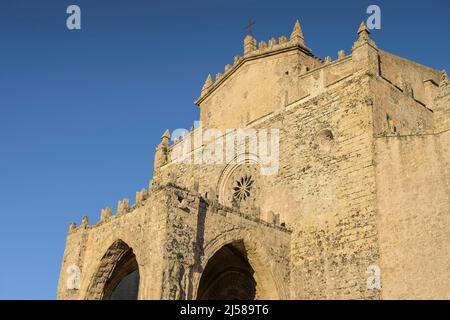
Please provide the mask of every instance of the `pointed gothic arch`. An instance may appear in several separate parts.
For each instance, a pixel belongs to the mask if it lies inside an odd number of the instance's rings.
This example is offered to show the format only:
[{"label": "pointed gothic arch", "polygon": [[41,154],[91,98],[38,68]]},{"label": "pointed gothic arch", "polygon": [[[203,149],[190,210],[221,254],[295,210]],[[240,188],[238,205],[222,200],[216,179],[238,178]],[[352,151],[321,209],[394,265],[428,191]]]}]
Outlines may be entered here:
[{"label": "pointed gothic arch", "polygon": [[247,259],[244,244],[240,241],[225,245],[214,254],[208,261],[202,274],[197,292],[197,300],[254,300],[256,296],[256,281],[253,276],[254,271]]},{"label": "pointed gothic arch", "polygon": [[135,300],[138,298],[139,284],[140,277],[138,264],[133,250],[122,240],[118,239],[109,247],[101,259],[97,270],[92,277],[85,299],[94,300]]},{"label": "pointed gothic arch", "polygon": [[[266,261],[270,261],[270,257],[264,245],[251,237],[247,230],[240,229],[224,233],[212,240],[206,245],[202,262],[202,273],[197,275],[194,280],[196,291],[195,299],[242,299],[246,300],[257,299],[269,300],[288,299],[289,295],[281,280],[280,274]],[[221,266],[220,262],[229,259],[230,263],[223,268],[215,269],[215,266]],[[224,288],[220,288],[220,283],[226,283],[227,277],[231,286]],[[233,283],[236,284],[241,283],[240,287],[233,287]],[[238,294],[233,296],[233,288]],[[224,297],[229,292],[231,293],[228,297]],[[223,274],[228,272],[228,276]],[[229,251],[233,251],[231,255]]]}]

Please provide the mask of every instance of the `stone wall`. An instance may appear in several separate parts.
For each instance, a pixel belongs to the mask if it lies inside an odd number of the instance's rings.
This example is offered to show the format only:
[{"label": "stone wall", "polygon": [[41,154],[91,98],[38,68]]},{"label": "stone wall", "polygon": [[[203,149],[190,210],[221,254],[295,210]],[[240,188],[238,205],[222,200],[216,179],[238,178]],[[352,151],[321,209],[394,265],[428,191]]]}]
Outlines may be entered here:
[{"label": "stone wall", "polygon": [[450,267],[450,175],[450,132],[442,134],[392,137],[381,137],[376,139],[377,185],[377,198],[378,224],[380,243],[380,266],[382,274],[383,298],[388,299],[449,299]]},{"label": "stone wall", "polygon": [[425,80],[432,80],[437,83],[439,83],[440,77],[440,71],[438,71],[398,56],[392,54],[385,51],[379,50],[379,67],[381,76],[396,87],[404,91],[409,91],[414,98],[424,104],[427,102],[427,95],[424,83]]},{"label": "stone wall", "polygon": [[287,103],[289,100],[298,99],[298,92],[296,84],[300,70],[298,66],[304,61],[309,65],[308,59],[314,60],[295,50],[247,62],[236,71],[209,96],[200,104],[201,118],[205,126],[219,129],[243,127],[248,123]]},{"label": "stone wall", "polygon": [[[372,108],[369,90],[369,76],[359,73],[330,88],[313,100],[299,106],[285,122],[286,128],[294,128],[290,141],[295,142],[286,152],[285,159],[289,188],[297,194],[296,200],[298,204],[291,244],[292,276],[291,287],[294,298],[311,299],[323,298],[330,299],[354,299],[378,297],[379,292],[366,289],[367,267],[378,262],[377,232],[375,216],[375,181],[373,161],[372,130]],[[328,149],[321,147],[320,132],[325,129],[331,131],[333,138]]]}]

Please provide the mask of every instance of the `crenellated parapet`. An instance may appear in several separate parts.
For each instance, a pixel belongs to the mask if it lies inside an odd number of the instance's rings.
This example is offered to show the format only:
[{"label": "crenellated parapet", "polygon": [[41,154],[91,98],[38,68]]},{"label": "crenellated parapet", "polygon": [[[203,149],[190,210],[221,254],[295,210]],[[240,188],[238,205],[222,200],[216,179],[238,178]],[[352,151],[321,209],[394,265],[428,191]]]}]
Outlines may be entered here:
[{"label": "crenellated parapet", "polygon": [[241,212],[238,208],[226,206],[218,202],[214,195],[203,196],[194,191],[179,186],[172,183],[169,183],[163,186],[172,196],[170,205],[183,211],[189,213],[198,213],[202,208],[208,213],[221,215],[225,217],[230,216],[237,216],[243,219],[257,223],[265,227],[272,228],[289,233],[292,231],[286,227],[285,224],[280,222],[280,214],[272,212],[268,215],[270,220],[266,221],[260,218],[258,208],[254,208],[254,212]]},{"label": "crenellated parapet", "polygon": [[125,198],[126,199],[119,200],[117,206],[117,210],[116,214],[119,215],[127,213],[129,209],[129,199]]},{"label": "crenellated parapet", "polygon": [[102,209],[100,216],[100,221],[105,221],[109,219],[110,217],[111,219],[112,213],[112,208],[109,207],[107,208]]},{"label": "crenellated parapet", "polygon": [[110,207],[103,208],[100,213],[100,218],[96,224],[90,225],[88,216],[83,216],[80,226],[78,228],[76,222],[70,222],[68,234],[82,230],[89,229],[96,226],[101,224],[106,223],[118,217],[123,216],[127,214],[144,205],[148,199],[150,195],[150,189],[144,188],[136,192],[136,202],[131,206],[128,197],[118,201],[117,206],[116,212],[117,213],[113,214],[113,209]]},{"label": "crenellated parapet", "polygon": [[338,53],[338,58],[339,60],[345,58],[346,55],[344,50],[339,50]]},{"label": "crenellated parapet", "polygon": [[[206,197],[193,190],[187,189],[170,182],[165,184],[158,184],[154,186],[155,191],[164,189],[170,196],[172,207],[188,212],[195,213],[199,211],[201,205],[211,214],[218,214],[226,217],[230,215],[237,216],[247,220],[255,222],[266,227],[273,228],[290,233],[291,231],[287,229],[284,223],[280,223],[280,215],[276,213],[270,212],[268,221],[264,220],[259,217],[259,212],[249,213],[240,212],[238,208],[228,207],[218,202],[213,195]],[[145,204],[150,195],[150,190],[144,189],[140,191],[136,192],[136,203],[130,207],[129,199],[123,199],[118,201],[116,213],[114,216],[112,208],[108,207],[101,210],[100,219],[96,224],[90,226],[88,216],[83,216],[81,224],[78,228],[74,222],[70,223],[69,230],[69,234],[82,230],[88,230],[112,221],[127,214],[132,212],[137,208]]]},{"label": "crenellated parapet", "polygon": [[289,38],[285,36],[281,36],[277,38],[273,37],[268,40],[257,40],[253,35],[248,35],[244,38],[243,45],[243,56],[235,56],[232,64],[226,64],[223,72],[216,73],[215,77],[208,75],[202,88],[200,97],[194,102],[199,106],[210,95],[247,62],[258,59],[294,50],[298,50],[307,57],[307,62],[303,59],[299,59],[297,69],[297,74],[301,76],[309,72],[328,66],[335,62],[342,61],[355,53],[355,68],[365,68],[367,69],[372,68],[371,73],[375,74],[377,69],[376,63],[374,63],[378,50],[376,43],[369,37],[370,32],[363,21],[357,30],[358,38],[354,43],[352,49],[352,54],[346,55],[344,50],[337,51],[337,59],[333,60],[331,56],[326,56],[324,61],[313,55],[311,49],[307,47],[301,26],[298,19]]},{"label": "crenellated parapet", "polygon": [[88,216],[83,216],[82,219],[81,226],[85,228],[89,225],[89,220]]},{"label": "crenellated parapet", "polygon": [[284,50],[297,48],[315,59],[319,62],[323,62],[321,60],[313,56],[312,51],[306,46],[303,34],[299,21],[297,20],[289,38],[283,35],[277,39],[273,37],[267,41],[259,41],[251,35],[247,35],[244,39],[243,46],[243,56],[235,56],[234,59],[233,64],[227,64],[224,69],[224,72],[217,73],[214,80],[210,74],[207,77],[201,91],[201,96],[196,102],[198,105],[198,101],[212,91],[232,73],[247,61],[264,56],[277,53],[278,52],[283,52]]},{"label": "crenellated parapet", "polygon": [[69,233],[70,233],[76,230],[77,227],[75,222],[71,222],[69,226]]},{"label": "crenellated parapet", "polygon": [[140,191],[136,192],[136,205],[142,204],[147,198],[148,192],[148,190],[144,188]]},{"label": "crenellated parapet", "polygon": [[247,35],[244,39],[244,57],[247,56],[257,49],[256,39],[252,36],[251,35]]}]

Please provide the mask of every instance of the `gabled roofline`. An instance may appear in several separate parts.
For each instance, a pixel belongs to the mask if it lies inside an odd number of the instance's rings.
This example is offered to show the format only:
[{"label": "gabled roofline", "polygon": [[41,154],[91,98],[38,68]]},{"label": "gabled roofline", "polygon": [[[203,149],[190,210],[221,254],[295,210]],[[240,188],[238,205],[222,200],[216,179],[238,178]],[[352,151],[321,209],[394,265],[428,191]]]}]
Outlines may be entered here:
[{"label": "gabled roofline", "polygon": [[261,52],[257,52],[260,50],[255,50],[252,54],[242,57],[238,63],[228,72],[223,75],[223,77],[213,83],[210,87],[206,89],[206,93],[197,98],[194,103],[198,106],[206,99],[232,75],[240,69],[247,62],[271,56],[286,52],[293,51],[297,50],[311,57],[323,62],[321,59],[313,55],[309,49],[297,44],[295,45],[289,45],[288,41],[285,46],[281,45],[277,48],[272,50],[265,50]]}]

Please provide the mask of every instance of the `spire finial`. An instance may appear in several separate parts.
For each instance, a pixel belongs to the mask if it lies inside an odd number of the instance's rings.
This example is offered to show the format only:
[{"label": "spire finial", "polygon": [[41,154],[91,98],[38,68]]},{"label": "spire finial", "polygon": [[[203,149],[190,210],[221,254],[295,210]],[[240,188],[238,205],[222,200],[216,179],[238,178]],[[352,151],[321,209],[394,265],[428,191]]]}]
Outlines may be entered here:
[{"label": "spire finial", "polygon": [[168,145],[170,140],[170,131],[167,129],[164,133],[161,138],[161,144],[166,145]]},{"label": "spire finial", "polygon": [[297,19],[290,37],[290,41],[296,43],[294,44],[299,44],[303,46],[305,46],[305,42],[303,34],[299,20]]},{"label": "spire finial", "polygon": [[370,32],[367,27],[364,21],[362,21],[358,29],[357,33],[361,39],[368,39],[369,37]]},{"label": "spire finial", "polygon": [[354,43],[352,49],[353,50],[363,45],[368,44],[374,48],[377,49],[377,47],[375,43],[369,36],[370,32],[366,25],[367,24],[363,21],[360,25],[358,29],[357,33],[359,37]]}]

